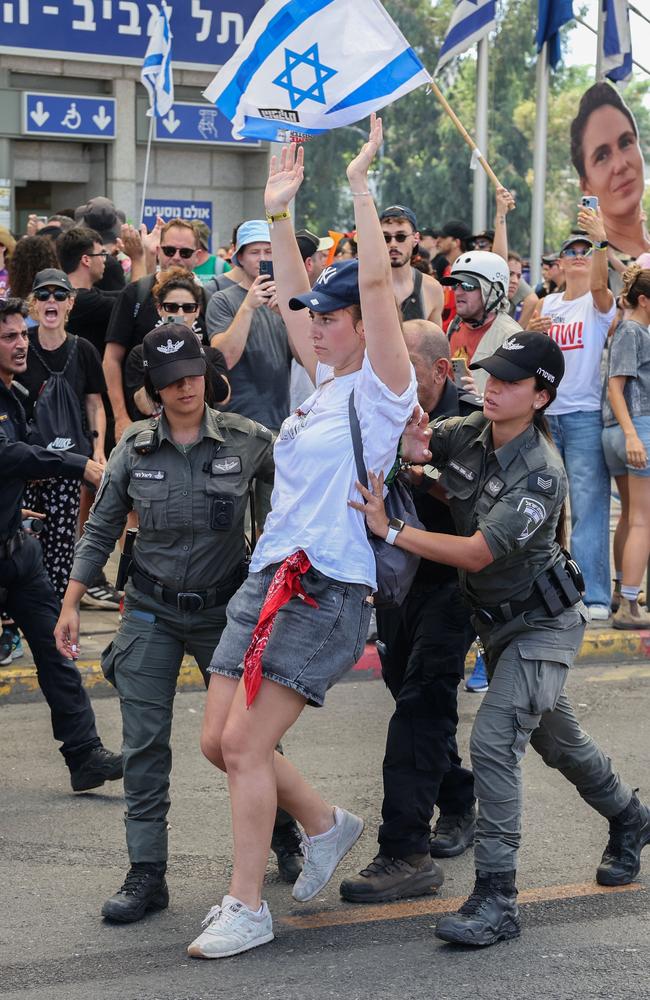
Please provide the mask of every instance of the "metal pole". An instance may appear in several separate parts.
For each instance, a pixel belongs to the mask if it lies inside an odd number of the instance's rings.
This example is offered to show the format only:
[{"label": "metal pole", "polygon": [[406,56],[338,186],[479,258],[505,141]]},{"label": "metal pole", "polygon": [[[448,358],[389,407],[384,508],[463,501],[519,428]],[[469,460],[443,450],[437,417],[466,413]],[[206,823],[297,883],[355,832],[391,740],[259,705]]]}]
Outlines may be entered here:
[{"label": "metal pole", "polygon": [[[488,137],[488,38],[486,36],[479,40],[477,48],[477,85],[476,108],[476,143],[483,155],[487,155]],[[473,187],[473,233],[479,233],[487,228],[487,175],[483,169],[479,169],[475,163]]]},{"label": "metal pole", "polygon": [[[591,32],[592,34],[597,35],[597,31],[589,24],[580,17],[575,17],[574,20],[581,25]],[[650,69],[640,64],[634,57],[632,61],[634,66],[635,66],[647,75],[650,76]]]},{"label": "metal pole", "polygon": [[140,224],[144,223],[144,216],[146,195],[147,191],[151,149],[154,129],[154,110],[152,109],[148,139],[144,172],[142,198],[140,216]]},{"label": "metal pole", "polygon": [[534,172],[531,224],[531,246],[530,263],[531,283],[534,287],[541,279],[541,258],[544,248],[545,185],[547,157],[546,153],[549,82],[550,73],[548,58],[548,45],[546,42],[537,58],[536,85],[536,115],[533,168]]},{"label": "metal pole", "polygon": [[605,19],[604,15],[603,0],[598,0],[598,16],[597,39],[596,70],[596,81],[604,80],[604,72],[603,68],[604,56],[604,25]]}]

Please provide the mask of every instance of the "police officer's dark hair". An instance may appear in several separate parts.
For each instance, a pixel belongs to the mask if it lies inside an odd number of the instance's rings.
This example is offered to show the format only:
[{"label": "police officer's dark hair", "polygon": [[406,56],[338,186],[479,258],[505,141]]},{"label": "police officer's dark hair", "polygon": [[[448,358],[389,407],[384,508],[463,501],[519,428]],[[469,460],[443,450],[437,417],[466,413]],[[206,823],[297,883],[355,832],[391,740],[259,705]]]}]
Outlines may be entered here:
[{"label": "police officer's dark hair", "polygon": [[18,315],[25,317],[28,315],[28,308],[25,302],[21,299],[17,297],[11,297],[7,298],[0,298],[0,322],[4,322],[9,316]]},{"label": "police officer's dark hair", "polygon": [[[149,372],[145,372],[144,377],[143,386],[148,396],[156,403],[162,404],[162,400],[159,391],[155,389],[151,380]],[[204,376],[205,386],[205,402],[212,409],[214,402],[214,397],[210,380],[207,374]]]},{"label": "police officer's dark hair", "polygon": [[583,145],[584,134],[589,119],[592,113],[602,107],[609,105],[622,113],[628,120],[634,135],[638,140],[638,131],[636,123],[631,111],[622,99],[615,87],[601,80],[589,88],[582,96],[576,117],[572,121],[570,130],[571,144],[571,156],[572,162],[580,178],[585,178],[586,172]]},{"label": "police officer's dark hair", "polygon": [[94,230],[79,226],[75,226],[57,238],[55,245],[61,268],[68,275],[79,267],[83,255],[92,253],[96,243],[103,247],[103,238]]},{"label": "police officer's dark hair", "polygon": [[[549,400],[543,407],[535,411],[534,415],[533,424],[546,439],[555,447],[555,445],[545,413],[546,409],[553,403],[557,395],[557,389],[550,387],[547,383],[536,377],[535,380],[535,387],[537,391],[546,390],[549,394]],[[568,547],[567,528],[567,517],[566,502],[563,502],[560,513],[556,530],[555,542],[564,550]]]}]

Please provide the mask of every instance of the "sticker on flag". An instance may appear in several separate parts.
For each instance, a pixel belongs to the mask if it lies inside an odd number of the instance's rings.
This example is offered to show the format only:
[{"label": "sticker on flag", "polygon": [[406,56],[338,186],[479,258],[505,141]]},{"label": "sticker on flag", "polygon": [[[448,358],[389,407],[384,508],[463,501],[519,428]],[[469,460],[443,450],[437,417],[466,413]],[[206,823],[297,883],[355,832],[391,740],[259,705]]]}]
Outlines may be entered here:
[{"label": "sticker on flag", "polygon": [[259,12],[235,55],[222,67],[203,94],[233,123],[233,138],[251,137],[271,141],[284,141],[291,132],[298,132],[308,137],[360,120],[432,79],[409,44],[378,0],[269,0]]}]

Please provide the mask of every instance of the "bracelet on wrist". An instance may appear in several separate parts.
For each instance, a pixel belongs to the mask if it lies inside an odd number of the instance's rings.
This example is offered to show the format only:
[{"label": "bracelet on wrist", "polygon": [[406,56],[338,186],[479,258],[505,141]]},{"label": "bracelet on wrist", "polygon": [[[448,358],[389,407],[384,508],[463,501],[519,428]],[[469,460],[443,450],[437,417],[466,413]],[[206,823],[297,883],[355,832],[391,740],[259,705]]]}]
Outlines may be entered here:
[{"label": "bracelet on wrist", "polygon": [[354,197],[372,197],[372,193],[368,190],[364,191],[358,192],[352,191],[351,193],[353,198]]},{"label": "bracelet on wrist", "polygon": [[291,216],[288,210],[285,210],[276,214],[266,214],[266,220],[271,226],[276,222],[286,220],[290,220]]}]

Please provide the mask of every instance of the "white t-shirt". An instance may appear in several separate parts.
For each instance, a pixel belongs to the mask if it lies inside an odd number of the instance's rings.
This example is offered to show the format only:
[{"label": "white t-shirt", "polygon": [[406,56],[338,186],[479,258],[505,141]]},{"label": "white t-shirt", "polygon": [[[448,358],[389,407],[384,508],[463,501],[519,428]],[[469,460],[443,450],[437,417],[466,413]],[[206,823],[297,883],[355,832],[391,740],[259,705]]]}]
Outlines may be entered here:
[{"label": "white t-shirt", "polygon": [[366,354],[361,369],[349,375],[334,377],[332,368],[319,363],[316,372],[317,390],[282,425],[274,449],[276,472],[270,513],[252,559],[251,571],[259,571],[271,563],[280,562],[298,549],[304,549],[315,569],[338,581],[365,584],[376,590],[375,560],[367,538],[363,515],[347,506],[348,499],[359,500],[360,496],[355,486],[357,476],[349,418],[349,398],[353,390],[355,406],[359,418],[366,468],[378,474],[382,469],[386,475],[393,465],[400,436],[417,401],[415,374],[412,368],[409,388],[398,397],[376,376]]},{"label": "white t-shirt", "polygon": [[553,318],[548,335],[557,342],[563,353],[565,364],[565,373],[558,390],[557,398],[546,412],[552,416],[579,411],[596,411],[601,409],[601,361],[608,330],[616,311],[615,302],[607,313],[600,313],[594,305],[591,291],[576,299],[565,302],[563,293],[552,293],[542,299],[541,315]]}]

